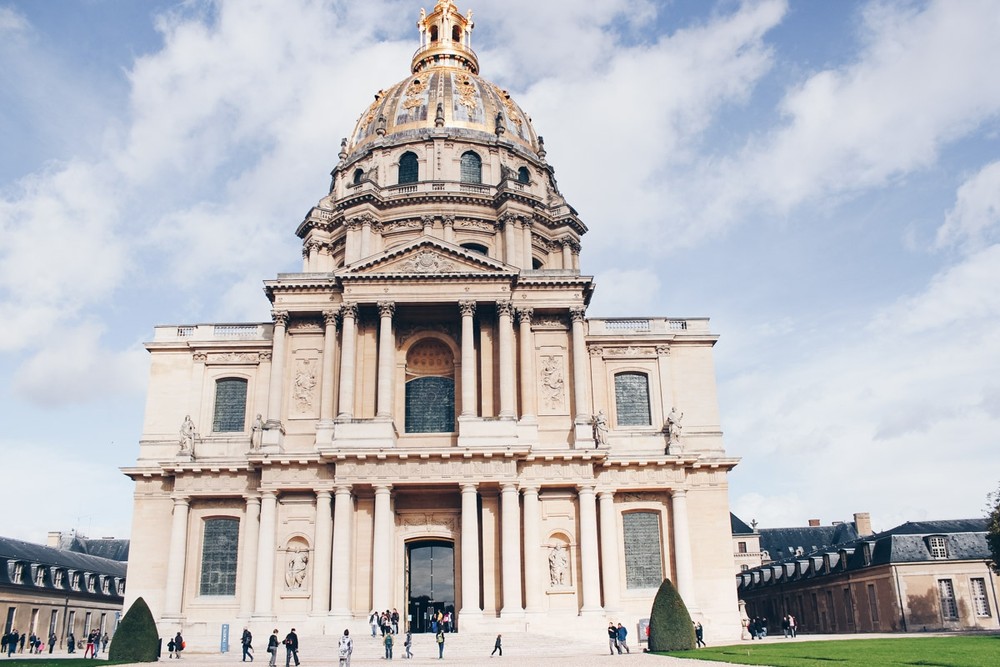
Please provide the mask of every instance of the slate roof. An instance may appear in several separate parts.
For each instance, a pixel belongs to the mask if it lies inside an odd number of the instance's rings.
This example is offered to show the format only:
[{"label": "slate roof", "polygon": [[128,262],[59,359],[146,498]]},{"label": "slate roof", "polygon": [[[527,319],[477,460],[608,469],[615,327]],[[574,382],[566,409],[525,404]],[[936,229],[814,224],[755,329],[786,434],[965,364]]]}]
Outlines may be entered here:
[{"label": "slate roof", "polygon": [[759,528],[761,552],[766,552],[771,560],[777,561],[794,556],[798,553],[808,553],[828,547],[857,540],[859,536],[854,522],[846,522],[835,525],[780,528]]},{"label": "slate roof", "polygon": [[59,566],[71,569],[122,577],[126,575],[127,563],[97,556],[40,545],[11,538],[0,537],[0,559],[10,561],[24,561],[49,566]]},{"label": "slate roof", "polygon": [[130,548],[130,540],[126,539],[106,538],[88,538],[74,537],[71,542],[66,548],[72,551],[85,554],[122,562],[127,562]]},{"label": "slate roof", "polygon": [[731,525],[731,533],[734,535],[750,535],[755,534],[756,531],[732,513],[730,513]]}]

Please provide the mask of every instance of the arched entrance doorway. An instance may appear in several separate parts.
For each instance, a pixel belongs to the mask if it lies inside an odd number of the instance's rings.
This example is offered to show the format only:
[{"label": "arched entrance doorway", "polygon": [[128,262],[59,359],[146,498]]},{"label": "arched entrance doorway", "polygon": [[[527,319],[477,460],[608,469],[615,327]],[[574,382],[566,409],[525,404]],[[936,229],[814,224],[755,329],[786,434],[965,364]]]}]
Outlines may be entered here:
[{"label": "arched entrance doorway", "polygon": [[407,610],[409,630],[416,633],[431,632],[433,616],[439,612],[450,612],[455,618],[455,572],[454,545],[452,541],[436,539],[437,540],[421,540],[409,542],[406,548],[406,580],[408,604]]}]

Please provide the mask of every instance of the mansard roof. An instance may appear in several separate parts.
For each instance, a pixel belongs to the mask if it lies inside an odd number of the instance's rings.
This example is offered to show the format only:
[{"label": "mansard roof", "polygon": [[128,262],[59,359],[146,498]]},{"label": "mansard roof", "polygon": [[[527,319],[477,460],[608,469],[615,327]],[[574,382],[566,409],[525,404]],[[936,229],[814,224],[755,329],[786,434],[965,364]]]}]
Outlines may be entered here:
[{"label": "mansard roof", "polygon": [[432,237],[426,236],[375,255],[363,261],[337,271],[335,275],[342,280],[381,278],[393,276],[473,277],[477,276],[495,278],[499,275],[513,277],[518,274],[519,270],[481,254]]},{"label": "mansard roof", "polygon": [[751,535],[756,534],[756,531],[734,514],[730,512],[731,528],[731,533],[734,535]]},{"label": "mansard roof", "polygon": [[771,560],[775,561],[851,541],[860,538],[854,521],[825,526],[807,526],[780,528],[759,528],[761,552],[767,552]]},{"label": "mansard roof", "polygon": [[121,577],[125,576],[127,569],[127,563],[97,556],[40,545],[11,538],[0,537],[0,559],[10,562],[19,561],[46,566],[53,566]]}]

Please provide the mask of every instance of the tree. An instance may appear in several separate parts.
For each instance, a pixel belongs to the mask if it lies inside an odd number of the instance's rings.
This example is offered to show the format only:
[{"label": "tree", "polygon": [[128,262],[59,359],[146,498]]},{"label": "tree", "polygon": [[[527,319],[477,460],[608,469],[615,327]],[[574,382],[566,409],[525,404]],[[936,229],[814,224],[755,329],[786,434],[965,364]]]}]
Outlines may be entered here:
[{"label": "tree", "polygon": [[139,596],[122,619],[112,641],[108,655],[108,660],[112,662],[124,662],[128,663],[157,661],[159,650],[159,637],[155,622],[149,609],[143,598]]},{"label": "tree", "polygon": [[987,495],[988,501],[987,509],[988,513],[988,521],[987,540],[991,555],[991,561],[990,566],[996,573],[1000,573],[1000,486],[996,491]]},{"label": "tree", "polygon": [[696,642],[692,620],[683,600],[669,579],[665,579],[661,585],[654,600],[650,615],[649,651],[666,651],[691,650],[695,648]]}]

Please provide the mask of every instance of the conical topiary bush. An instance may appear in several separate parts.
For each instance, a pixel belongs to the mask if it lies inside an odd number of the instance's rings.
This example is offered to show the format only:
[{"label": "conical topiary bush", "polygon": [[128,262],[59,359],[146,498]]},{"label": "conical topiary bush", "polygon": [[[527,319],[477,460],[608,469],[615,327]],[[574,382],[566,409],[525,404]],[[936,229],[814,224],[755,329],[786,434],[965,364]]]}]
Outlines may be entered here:
[{"label": "conical topiary bush", "polygon": [[158,633],[154,619],[148,607],[143,598],[139,596],[122,619],[114,636],[108,654],[108,660],[114,662],[155,662],[158,658],[158,648],[159,640]]},{"label": "conical topiary bush", "polygon": [[667,651],[692,650],[697,645],[691,617],[681,597],[670,580],[665,579],[659,588],[650,613],[649,651]]}]

